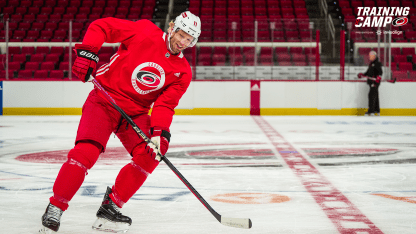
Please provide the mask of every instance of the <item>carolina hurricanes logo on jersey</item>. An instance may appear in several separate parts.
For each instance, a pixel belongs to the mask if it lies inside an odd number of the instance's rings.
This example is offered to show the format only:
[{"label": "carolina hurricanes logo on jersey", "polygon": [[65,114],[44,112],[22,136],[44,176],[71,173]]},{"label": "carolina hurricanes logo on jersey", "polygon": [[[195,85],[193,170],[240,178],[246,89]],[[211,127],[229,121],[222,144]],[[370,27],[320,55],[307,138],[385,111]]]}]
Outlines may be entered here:
[{"label": "carolina hurricanes logo on jersey", "polygon": [[133,71],[131,79],[133,87],[138,93],[144,95],[157,90],[163,87],[165,80],[165,73],[162,67],[156,63],[150,62],[146,62],[137,66]]}]

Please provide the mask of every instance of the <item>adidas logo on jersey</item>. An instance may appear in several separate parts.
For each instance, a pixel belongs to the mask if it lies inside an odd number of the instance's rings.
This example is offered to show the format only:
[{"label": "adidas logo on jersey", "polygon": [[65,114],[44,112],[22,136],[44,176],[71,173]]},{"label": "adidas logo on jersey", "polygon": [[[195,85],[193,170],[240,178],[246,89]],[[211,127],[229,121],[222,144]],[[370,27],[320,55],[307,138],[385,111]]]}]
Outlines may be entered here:
[{"label": "adidas logo on jersey", "polygon": [[179,77],[180,75],[180,73],[174,73],[175,76]]}]

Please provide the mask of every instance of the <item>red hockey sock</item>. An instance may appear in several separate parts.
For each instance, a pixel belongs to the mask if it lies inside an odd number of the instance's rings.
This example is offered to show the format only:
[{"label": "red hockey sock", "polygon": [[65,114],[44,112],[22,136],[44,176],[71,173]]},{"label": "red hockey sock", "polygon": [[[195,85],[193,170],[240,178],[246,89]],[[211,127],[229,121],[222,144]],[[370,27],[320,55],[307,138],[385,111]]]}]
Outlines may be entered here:
[{"label": "red hockey sock", "polygon": [[137,191],[143,184],[147,178],[149,174],[143,170],[137,165],[132,161],[132,162],[123,167],[120,171],[116,179],[115,184],[112,189],[112,193],[110,196],[114,203],[121,208]]},{"label": "red hockey sock", "polygon": [[143,184],[149,175],[152,173],[159,163],[151,157],[144,153],[145,151],[145,142],[135,147],[132,152],[133,158],[132,162],[123,167],[120,171],[116,179],[115,184],[112,189],[112,194],[110,194],[111,199],[121,208],[137,191]]},{"label": "red hockey sock", "polygon": [[145,148],[146,144],[144,142],[138,145],[134,148],[132,153],[133,157],[132,161],[121,169],[116,179],[116,182],[112,189],[112,193],[110,196],[114,203],[121,208],[139,189],[147,178],[155,169],[160,163],[145,153]]},{"label": "red hockey sock", "polygon": [[85,177],[85,170],[78,165],[70,164],[68,160],[63,165],[60,170],[55,182],[53,189],[54,195],[50,199],[51,204],[55,205],[64,211],[68,208],[68,203],[79,189],[83,182]]},{"label": "red hockey sock", "polygon": [[95,145],[87,143],[79,143],[68,153],[68,161],[63,164],[55,181],[53,188],[54,195],[50,199],[51,204],[55,205],[64,211],[68,208],[68,203],[79,189],[81,186],[87,173],[87,169],[90,169],[94,164],[97,159],[101,149],[98,149]]}]

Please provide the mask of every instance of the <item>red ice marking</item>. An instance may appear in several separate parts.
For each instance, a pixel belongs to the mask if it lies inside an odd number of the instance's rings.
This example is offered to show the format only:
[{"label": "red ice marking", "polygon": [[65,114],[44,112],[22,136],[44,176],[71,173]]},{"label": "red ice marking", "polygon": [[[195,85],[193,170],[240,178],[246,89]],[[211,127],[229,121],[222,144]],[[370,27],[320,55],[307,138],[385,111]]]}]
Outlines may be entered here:
[{"label": "red ice marking", "polygon": [[362,213],[353,203],[349,201],[347,197],[333,185],[301,154],[281,135],[266,121],[260,116],[253,116],[254,120],[263,131],[280,154],[288,166],[298,177],[305,188],[310,193],[321,208],[336,227],[341,234],[362,233],[378,234],[383,232]]},{"label": "red ice marking", "polygon": [[[33,153],[21,155],[16,157],[15,159],[23,162],[40,163],[61,164],[67,161],[67,157],[69,150],[59,150],[55,151],[50,151]],[[104,153],[100,155],[98,160],[96,164],[105,165],[111,165],[115,161],[119,161],[123,160],[127,162],[132,159],[126,150],[122,147],[108,147]],[[261,145],[265,143],[231,143],[229,144],[193,144],[173,145],[169,148],[176,148],[199,147],[215,146],[219,146],[250,145]],[[259,153],[253,156],[269,156],[267,154]],[[249,157],[254,155],[247,154]],[[238,155],[237,153],[232,156]]]},{"label": "red ice marking", "polygon": [[[16,157],[15,159],[21,161],[25,162],[40,163],[61,164],[67,161],[67,157],[69,150],[59,150],[57,151],[52,151],[40,152],[22,155]],[[106,164],[115,160],[126,160],[127,163],[131,158],[127,151],[122,147],[116,147],[112,148],[107,148],[105,153],[101,154],[96,164]]]},{"label": "red ice marking", "polygon": [[274,156],[274,154],[271,150],[267,149],[249,149],[245,150],[224,150],[204,151],[192,152],[188,152],[189,155],[194,156],[207,156],[226,157],[232,156],[235,157],[243,157],[252,156],[259,157]]}]

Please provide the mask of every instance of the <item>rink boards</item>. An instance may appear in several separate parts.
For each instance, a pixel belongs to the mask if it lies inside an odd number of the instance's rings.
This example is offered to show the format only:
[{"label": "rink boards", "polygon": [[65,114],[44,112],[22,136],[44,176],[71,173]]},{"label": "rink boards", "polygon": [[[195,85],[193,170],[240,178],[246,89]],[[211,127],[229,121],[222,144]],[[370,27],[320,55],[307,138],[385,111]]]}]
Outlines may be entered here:
[{"label": "rink boards", "polygon": [[[260,102],[260,114],[265,115],[352,115],[363,114],[368,106],[368,95],[369,87],[365,82],[344,81],[279,81],[265,80],[259,82],[259,87],[252,87],[250,80],[224,81],[217,81],[213,80],[205,81],[196,80],[192,82],[176,109],[176,114],[183,115],[250,115],[252,92],[259,92]],[[77,81],[3,81],[1,88],[3,115],[81,115],[81,108],[88,94],[94,86],[90,83],[86,84]],[[416,82],[396,82],[395,84],[383,82],[379,88],[381,115],[416,115],[416,92]]]}]

